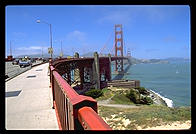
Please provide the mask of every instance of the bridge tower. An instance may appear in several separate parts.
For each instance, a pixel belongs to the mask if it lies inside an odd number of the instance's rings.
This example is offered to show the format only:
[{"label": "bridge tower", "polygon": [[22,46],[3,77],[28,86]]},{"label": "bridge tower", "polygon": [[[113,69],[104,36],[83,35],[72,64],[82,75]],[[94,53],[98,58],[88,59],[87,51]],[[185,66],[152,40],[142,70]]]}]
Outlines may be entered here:
[{"label": "bridge tower", "polygon": [[128,48],[127,53],[127,57],[130,58],[131,57],[131,53],[130,48]]},{"label": "bridge tower", "polygon": [[[118,24],[116,25],[115,26],[115,54],[116,58],[118,56],[123,57],[123,37],[122,28],[122,24]],[[123,72],[123,59],[120,59],[115,61],[116,62],[115,66],[115,70],[116,72],[121,73]]]}]

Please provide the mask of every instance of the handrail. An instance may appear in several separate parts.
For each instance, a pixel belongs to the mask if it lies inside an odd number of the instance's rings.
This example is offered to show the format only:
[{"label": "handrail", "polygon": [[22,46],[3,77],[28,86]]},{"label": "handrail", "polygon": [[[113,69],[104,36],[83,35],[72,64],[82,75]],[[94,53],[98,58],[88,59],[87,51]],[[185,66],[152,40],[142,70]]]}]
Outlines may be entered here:
[{"label": "handrail", "polygon": [[84,129],[85,130],[113,130],[107,125],[109,124],[105,124],[107,123],[103,121],[103,120],[92,108],[88,107],[82,107],[84,108],[80,108],[78,111],[78,118]]},{"label": "handrail", "polygon": [[[65,58],[54,60],[50,62],[53,67],[54,65],[54,67],[58,64],[62,62],[76,61],[81,60],[92,60],[95,58],[89,57],[86,57],[82,58]],[[127,57],[117,56],[116,57],[115,56],[111,57],[112,62],[113,61],[119,59],[129,59]],[[108,59],[108,57],[99,57],[99,59]]]},{"label": "handrail", "polygon": [[60,85],[63,90],[64,88],[64,91],[68,97],[69,98],[74,98],[78,96],[77,92],[74,90],[72,88],[60,75],[57,71],[53,71],[53,75],[56,80],[58,80],[58,84]]},{"label": "handrail", "polygon": [[[60,127],[64,130],[75,130],[82,129],[87,130],[83,127],[84,122],[87,125],[87,129],[90,130],[112,130],[97,113],[97,101],[92,98],[87,96],[79,95],[61,76],[55,69],[51,64],[50,66],[50,75],[52,88],[53,98],[53,105],[56,110],[58,113],[57,114],[59,121]],[[88,113],[88,115],[92,118],[88,118],[86,114],[84,113]]]}]

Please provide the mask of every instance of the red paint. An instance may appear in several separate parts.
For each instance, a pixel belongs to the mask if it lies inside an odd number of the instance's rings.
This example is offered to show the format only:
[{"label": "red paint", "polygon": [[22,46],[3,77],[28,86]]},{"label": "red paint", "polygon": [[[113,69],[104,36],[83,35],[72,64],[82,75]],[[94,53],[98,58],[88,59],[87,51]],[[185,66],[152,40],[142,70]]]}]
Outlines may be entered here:
[{"label": "red paint", "polygon": [[[74,121],[74,119],[78,119],[81,123],[84,128],[84,129],[91,130],[112,130],[104,120],[96,113],[97,111],[97,102],[93,98],[81,95],[78,94],[62,77],[55,69],[54,67],[58,64],[62,62],[73,60],[77,61],[82,60],[87,60],[87,58],[82,58],[84,59],[79,58],[76,58],[72,59],[64,59],[58,60],[52,63],[54,66],[50,66],[51,75],[53,80],[50,82],[52,82],[52,88],[55,92],[54,86],[55,88],[53,81],[54,80],[56,80],[58,85],[56,86],[59,86],[66,96],[68,98],[71,111],[68,112],[71,114],[73,114],[73,118],[71,115],[69,122],[73,122],[74,126],[72,124],[69,129],[75,129],[76,127]],[[59,128],[61,131],[63,127],[60,121],[61,113],[58,113],[58,110],[56,106],[56,101],[53,102],[54,105],[57,118],[58,126],[59,124]],[[105,65],[108,60],[108,56],[107,58],[101,58],[103,66],[108,66],[106,65]],[[108,68],[104,68],[107,74],[108,71],[109,73],[109,69]],[[57,95],[55,98],[58,97]],[[57,103],[61,103],[61,100],[60,102]],[[89,57],[88,60],[90,60]],[[118,58],[120,57],[115,57]]]},{"label": "red paint", "polygon": [[104,120],[99,116],[98,115],[92,108],[88,107],[82,107],[84,108],[80,108],[78,111],[78,118],[80,122],[85,130],[112,130],[106,122],[104,122]]},{"label": "red paint", "polygon": [[58,111],[56,107],[56,102],[54,100],[53,102],[55,109],[55,111],[56,115],[59,128],[59,130],[63,130],[62,129],[59,116],[58,113]]},{"label": "red paint", "polygon": [[[117,24],[119,25],[115,25],[115,55],[116,57],[119,56],[123,57],[123,37],[122,28],[122,24]],[[115,70],[116,71],[118,71],[119,68],[122,72],[123,70],[123,60],[118,60],[119,61],[121,62],[119,64],[117,61],[116,59]],[[120,55],[117,53],[120,52]]]},{"label": "red paint", "polygon": [[[73,115],[74,119],[77,119],[78,117],[78,109],[82,107],[81,106],[84,104],[82,103],[89,103],[85,105],[90,105],[91,104],[92,105],[92,109],[96,112],[97,112],[97,104],[96,100],[95,100],[92,98],[87,96],[79,95],[79,96],[75,98],[71,98],[70,101],[71,105],[72,103],[73,109]],[[77,109],[75,108],[77,105],[78,108]]]},{"label": "red paint", "polygon": [[77,92],[74,90],[73,89],[60,75],[58,72],[54,71],[53,72],[54,78],[56,79],[58,83],[61,87],[63,90],[64,92],[65,90],[65,94],[69,97],[67,98],[74,98],[78,96]]}]

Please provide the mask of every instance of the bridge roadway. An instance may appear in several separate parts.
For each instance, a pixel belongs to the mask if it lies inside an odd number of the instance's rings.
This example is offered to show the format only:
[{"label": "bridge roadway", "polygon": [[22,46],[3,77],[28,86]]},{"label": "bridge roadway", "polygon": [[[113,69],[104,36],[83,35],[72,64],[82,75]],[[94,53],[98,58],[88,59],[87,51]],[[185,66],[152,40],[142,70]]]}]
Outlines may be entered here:
[{"label": "bridge roadway", "polygon": [[12,130],[31,129],[35,129],[42,130],[44,129],[59,130],[56,116],[55,109],[52,109],[52,91],[50,87],[49,89],[50,81],[49,83],[48,68],[49,65],[50,64],[46,63],[35,67],[24,73],[10,80],[5,83],[5,125],[7,130]]}]

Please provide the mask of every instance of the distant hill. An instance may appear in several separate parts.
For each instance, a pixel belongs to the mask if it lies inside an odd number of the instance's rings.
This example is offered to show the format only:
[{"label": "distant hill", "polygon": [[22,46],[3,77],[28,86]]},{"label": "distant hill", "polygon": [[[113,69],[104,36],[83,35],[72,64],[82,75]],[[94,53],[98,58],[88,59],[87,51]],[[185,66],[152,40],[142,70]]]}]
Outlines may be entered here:
[{"label": "distant hill", "polygon": [[184,58],[174,57],[171,57],[164,59],[167,60],[171,62],[175,62],[184,61],[190,61],[190,59],[188,58]]},{"label": "distant hill", "polygon": [[[156,64],[166,64],[172,62],[190,61],[190,59],[186,58],[171,57],[163,59],[140,59],[133,57],[132,56],[130,60],[132,64],[142,64],[140,63],[145,64],[151,63]],[[33,54],[29,55],[20,55],[14,58],[23,58],[24,56],[28,56],[34,58],[41,58],[42,56],[41,54]],[[94,52],[90,52],[80,55],[80,57],[94,57]],[[43,54],[43,59],[44,58],[50,58],[50,55],[48,54]],[[53,58],[56,58],[60,55],[53,55]],[[63,57],[67,57],[71,55],[65,55],[65,53]],[[108,54],[102,54],[102,56],[108,56]],[[125,60],[124,61],[125,64],[129,61]],[[100,54],[99,56],[101,57]],[[113,54],[112,56],[114,56]]]},{"label": "distant hill", "polygon": [[160,59],[139,59],[132,57],[130,60],[132,64],[140,64],[141,63],[146,64],[150,63],[157,64],[167,64],[171,62],[177,62],[190,61],[190,59],[186,58],[171,57],[170,58]]},{"label": "distant hill", "polygon": [[155,64],[167,64],[170,62],[168,60],[162,59],[138,59],[133,57],[132,56],[130,60],[132,64],[142,64],[140,63],[145,64],[150,64],[148,63]]},{"label": "distant hill", "polygon": [[[94,52],[90,52],[80,55],[80,57],[94,57]],[[103,57],[104,56],[105,57],[106,56],[107,58],[108,54],[104,54],[104,53],[100,55],[98,51],[99,57]],[[113,53],[112,56],[114,56]]]},{"label": "distant hill", "polygon": [[[18,58],[24,58],[22,57],[27,56],[33,58],[41,58],[42,56],[41,54],[31,54],[29,55],[20,55],[15,57]],[[50,54],[44,54],[43,53],[43,58],[50,58]],[[56,58],[60,55],[54,55],[53,53],[53,58]],[[65,55],[65,53],[63,57],[66,57],[70,55]]]},{"label": "distant hill", "polygon": [[94,52],[90,52],[80,55],[80,57],[93,57],[94,56]]},{"label": "distant hill", "polygon": [[[28,56],[34,58],[42,57],[42,55],[40,54],[32,54],[30,55],[20,55],[15,57],[17,58],[21,58],[25,56]],[[89,52],[87,53],[79,55],[81,54],[78,55],[81,57],[94,57],[94,52]],[[46,58],[50,58],[50,54],[43,54],[43,57]],[[60,55],[54,55],[53,53],[53,57],[56,58]],[[102,56],[108,56],[108,54],[102,54]],[[63,57],[66,57],[71,55],[65,55],[65,53]]]},{"label": "distant hill", "polygon": [[[141,64],[141,63],[145,64],[149,63],[160,64],[165,64],[169,63],[169,61],[164,59],[140,59],[133,57],[132,56],[130,60],[132,64]],[[94,56],[94,52],[90,52],[80,55],[80,57],[93,57]],[[99,54],[100,58],[102,56],[106,56],[107,58],[108,54],[103,54],[100,56]],[[128,61],[126,60],[124,60],[125,65]],[[114,56],[113,54],[112,56]]]}]

